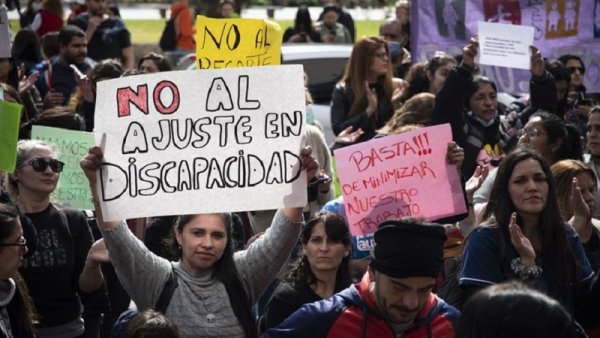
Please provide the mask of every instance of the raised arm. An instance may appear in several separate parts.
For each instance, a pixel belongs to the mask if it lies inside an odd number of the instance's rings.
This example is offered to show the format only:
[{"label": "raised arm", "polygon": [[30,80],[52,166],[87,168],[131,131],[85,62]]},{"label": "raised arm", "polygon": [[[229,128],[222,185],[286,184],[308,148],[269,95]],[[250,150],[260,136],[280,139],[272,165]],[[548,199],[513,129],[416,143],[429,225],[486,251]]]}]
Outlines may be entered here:
[{"label": "raised arm", "polygon": [[[336,136],[348,127],[352,126],[354,130],[362,129],[366,134],[373,133],[376,128],[375,122],[371,119],[371,115],[377,110],[377,95],[369,95],[369,104],[366,109],[351,116],[349,115],[355,95],[348,86],[342,83],[338,83],[335,88],[332,95],[331,114],[331,122],[333,131]],[[372,94],[371,89],[367,88],[367,94]]]},{"label": "raised arm", "polygon": [[463,130],[464,122],[463,114],[466,91],[472,81],[473,73],[476,68],[474,59],[477,54],[478,43],[473,37],[470,43],[463,48],[463,61],[460,66],[455,67],[450,71],[446,80],[443,86],[435,97],[435,103],[432,118],[432,124],[437,125],[446,123],[450,123],[454,140],[460,147],[465,147],[466,143],[466,135]]},{"label": "raised arm", "polygon": [[[302,219],[303,207],[296,207],[294,208],[286,208],[278,211],[273,219],[272,223],[263,236],[262,236],[250,245],[247,250],[237,252],[234,257],[241,275],[245,282],[249,297],[252,304],[257,300],[281,268],[287,261],[292,250],[297,242],[302,225]],[[302,149],[301,156],[302,168],[307,171],[307,180],[310,181],[317,171],[319,166],[312,156],[310,147]]]},{"label": "raised arm", "polygon": [[124,222],[108,222],[103,219],[100,203],[100,194],[97,188],[97,172],[101,167],[103,159],[103,154],[100,147],[94,146],[80,162],[81,167],[88,179],[96,212],[98,225],[102,232],[111,261],[114,266],[120,281],[125,289],[140,309],[153,307],[158,299],[160,293],[171,272],[171,265],[167,260],[153,254],[133,235]]},{"label": "raised arm", "polygon": [[545,62],[539,50],[535,46],[531,46],[531,66],[530,97],[530,104],[532,113],[542,109],[556,114],[558,107],[558,100],[555,81],[551,74],[545,70]]}]

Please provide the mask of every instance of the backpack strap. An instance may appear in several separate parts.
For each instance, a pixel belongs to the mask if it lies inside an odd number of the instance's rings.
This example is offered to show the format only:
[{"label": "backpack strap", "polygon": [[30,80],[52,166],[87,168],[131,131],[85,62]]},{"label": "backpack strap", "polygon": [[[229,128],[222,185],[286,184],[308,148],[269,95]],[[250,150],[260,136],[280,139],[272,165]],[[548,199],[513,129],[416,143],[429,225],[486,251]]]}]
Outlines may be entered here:
[{"label": "backpack strap", "polygon": [[165,284],[157,302],[154,308],[157,311],[163,314],[165,314],[167,308],[170,302],[175,290],[178,285],[177,279],[174,272],[172,267],[169,278]]},{"label": "backpack strap", "polygon": [[55,205],[53,203],[53,206],[56,210],[58,213],[61,220],[61,221],[66,228],[68,233],[71,238],[73,238],[72,230],[71,228],[71,224],[68,219],[66,214],[63,209],[59,208]]}]

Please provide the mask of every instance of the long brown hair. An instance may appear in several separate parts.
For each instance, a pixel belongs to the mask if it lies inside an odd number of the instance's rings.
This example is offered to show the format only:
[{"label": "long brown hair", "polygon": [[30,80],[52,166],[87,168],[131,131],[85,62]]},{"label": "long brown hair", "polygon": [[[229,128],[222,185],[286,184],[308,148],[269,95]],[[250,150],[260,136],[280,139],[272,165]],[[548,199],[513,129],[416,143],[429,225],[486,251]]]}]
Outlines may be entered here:
[{"label": "long brown hair", "polygon": [[[490,195],[494,197],[488,203],[484,212],[484,218],[488,224],[496,224],[502,239],[501,248],[511,243],[509,231],[509,225],[512,212],[516,211],[508,189],[512,173],[517,164],[525,160],[532,159],[538,162],[545,174],[548,187],[547,199],[546,204],[540,215],[538,230],[541,238],[542,246],[540,255],[545,278],[549,281],[550,295],[564,302],[568,297],[566,290],[573,287],[578,283],[582,273],[581,265],[578,261],[567,237],[566,226],[560,215],[556,195],[556,185],[549,167],[544,158],[534,150],[528,149],[517,149],[516,151],[504,158],[500,165]],[[517,215],[517,224],[523,225],[521,216]]]},{"label": "long brown hair", "polygon": [[[254,338],[258,337],[258,329],[252,314],[252,304],[244,286],[244,282],[235,264],[234,257],[235,246],[233,236],[233,221],[231,213],[216,213],[221,219],[225,227],[227,238],[227,243],[224,251],[221,257],[213,266],[214,277],[224,284],[233,312],[243,329],[246,338]],[[175,230],[181,234],[188,223],[198,215],[192,214],[179,216],[175,223]],[[182,252],[177,241],[173,238],[171,242],[171,249],[176,256],[181,260]]]},{"label": "long brown hair", "polygon": [[[341,81],[347,86],[350,86],[354,94],[354,98],[349,115],[354,115],[364,110],[368,106],[365,89],[365,82],[367,78],[372,59],[373,59],[378,48],[384,47],[389,56],[389,49],[386,41],[379,37],[372,36],[370,37],[364,37],[355,43],[343,77]],[[391,98],[394,87],[392,76],[393,73],[391,63],[391,56],[388,59],[388,70],[385,75],[381,76],[377,81],[379,85],[383,88],[387,97]]]}]

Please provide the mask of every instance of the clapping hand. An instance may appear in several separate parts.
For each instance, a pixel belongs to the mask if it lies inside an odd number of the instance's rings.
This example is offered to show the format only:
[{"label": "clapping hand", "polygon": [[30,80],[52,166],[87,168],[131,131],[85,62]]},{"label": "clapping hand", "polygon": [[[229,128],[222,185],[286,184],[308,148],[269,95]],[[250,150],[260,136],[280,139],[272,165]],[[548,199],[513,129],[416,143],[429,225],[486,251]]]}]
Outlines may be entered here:
[{"label": "clapping hand", "polygon": [[521,227],[516,223],[517,216],[516,212],[513,212],[510,221],[509,226],[509,230],[511,242],[514,247],[519,254],[521,258],[523,265],[528,266],[534,266],[536,256],[535,251],[531,242],[522,232]]}]

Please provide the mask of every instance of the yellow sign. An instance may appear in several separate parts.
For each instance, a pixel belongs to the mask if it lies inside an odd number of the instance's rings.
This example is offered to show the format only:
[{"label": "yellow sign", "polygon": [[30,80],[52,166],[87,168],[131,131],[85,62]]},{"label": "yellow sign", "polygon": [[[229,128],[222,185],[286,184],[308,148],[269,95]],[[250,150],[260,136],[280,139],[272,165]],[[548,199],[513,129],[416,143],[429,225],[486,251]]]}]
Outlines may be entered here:
[{"label": "yellow sign", "polygon": [[276,65],[281,64],[281,55],[282,33],[280,26],[274,22],[265,20],[236,18],[230,19],[215,19],[202,16],[198,16],[196,22],[196,69],[211,69]]}]

